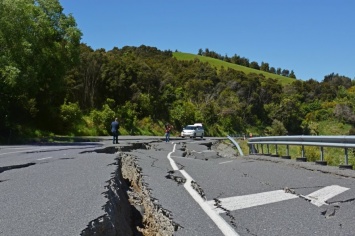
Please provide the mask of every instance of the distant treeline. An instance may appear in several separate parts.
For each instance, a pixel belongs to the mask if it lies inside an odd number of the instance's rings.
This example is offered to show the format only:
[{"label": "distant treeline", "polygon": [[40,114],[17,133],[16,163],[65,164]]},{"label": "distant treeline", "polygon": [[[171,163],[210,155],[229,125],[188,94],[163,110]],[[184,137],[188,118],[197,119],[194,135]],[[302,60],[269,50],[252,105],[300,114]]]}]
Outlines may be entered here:
[{"label": "distant treeline", "polygon": [[269,63],[263,62],[262,61],[260,66],[257,61],[252,61],[250,62],[248,58],[242,57],[236,54],[235,53],[232,57],[228,57],[227,55],[223,56],[207,48],[204,51],[201,49],[198,50],[198,55],[209,57],[217,59],[231,63],[263,71],[271,73],[288,77],[297,79],[296,78],[296,76],[293,70],[284,69],[272,67],[269,66]]},{"label": "distant treeline", "polygon": [[323,81],[310,80],[304,81],[295,79],[291,84],[282,85],[276,80],[254,73],[248,74],[226,67],[218,70],[206,62],[196,60],[176,60],[170,50],[162,51],[154,47],[143,45],[137,47],[127,46],[107,51],[103,49],[93,50],[90,46],[80,42],[81,34],[72,16],[65,16],[58,1],[39,1],[32,4],[21,4],[22,1],[0,1],[1,16],[0,23],[0,142],[24,136],[40,136],[46,134],[77,135],[108,135],[110,123],[114,117],[118,117],[121,124],[121,134],[150,134],[162,135],[164,122],[170,122],[175,128],[176,135],[185,125],[197,122],[203,123],[206,129],[206,135],[215,136],[236,133],[256,132],[263,135],[300,134],[318,134],[322,132],[320,124],[324,121],[332,121],[341,123],[343,127],[355,126],[355,91],[354,80],[334,73],[325,76]]}]

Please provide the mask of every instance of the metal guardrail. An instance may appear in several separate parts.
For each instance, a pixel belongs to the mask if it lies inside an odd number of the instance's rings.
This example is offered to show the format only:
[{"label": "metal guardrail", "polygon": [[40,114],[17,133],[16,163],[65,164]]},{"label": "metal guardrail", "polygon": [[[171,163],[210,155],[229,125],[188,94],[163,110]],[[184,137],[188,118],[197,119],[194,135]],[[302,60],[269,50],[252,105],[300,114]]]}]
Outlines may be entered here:
[{"label": "metal guardrail", "polygon": [[345,165],[339,165],[340,168],[352,169],[352,165],[348,165],[348,148],[355,148],[355,136],[307,136],[303,135],[301,136],[277,136],[257,137],[248,139],[249,154],[260,154],[256,145],[261,145],[261,150],[263,155],[263,145],[266,145],[267,147],[268,154],[270,154],[269,149],[269,145],[275,145],[275,149],[276,151],[275,156],[278,156],[278,149],[277,145],[286,145],[286,154],[285,158],[289,159],[289,145],[302,146],[302,157],[295,159],[298,161],[306,161],[304,146],[316,146],[320,147],[320,161],[316,161],[317,164],[327,165],[324,159],[324,147],[344,148],[345,161]]},{"label": "metal guardrail", "polygon": [[238,151],[241,156],[244,156],[243,152],[239,145],[235,140],[235,139],[229,136],[226,137],[237,147]]}]

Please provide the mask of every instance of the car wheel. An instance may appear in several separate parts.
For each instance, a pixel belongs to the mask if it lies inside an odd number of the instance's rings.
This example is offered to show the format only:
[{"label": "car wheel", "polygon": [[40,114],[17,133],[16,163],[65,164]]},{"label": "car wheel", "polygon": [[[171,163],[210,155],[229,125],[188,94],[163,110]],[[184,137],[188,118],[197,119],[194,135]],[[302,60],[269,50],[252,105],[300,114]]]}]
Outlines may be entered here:
[{"label": "car wheel", "polygon": [[202,140],[204,136],[203,132],[201,135],[201,138]]},{"label": "car wheel", "polygon": [[196,133],[194,133],[193,138],[196,138]]}]

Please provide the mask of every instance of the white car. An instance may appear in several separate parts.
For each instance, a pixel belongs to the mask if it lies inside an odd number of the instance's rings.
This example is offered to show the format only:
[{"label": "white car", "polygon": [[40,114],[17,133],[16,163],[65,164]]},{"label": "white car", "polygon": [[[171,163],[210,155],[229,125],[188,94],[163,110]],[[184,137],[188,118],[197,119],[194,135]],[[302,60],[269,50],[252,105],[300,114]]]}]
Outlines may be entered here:
[{"label": "white car", "polygon": [[181,136],[182,138],[187,137],[189,137],[194,138],[199,137],[203,138],[204,136],[204,130],[203,126],[199,124],[198,125],[194,124],[196,125],[188,125],[182,129]]}]

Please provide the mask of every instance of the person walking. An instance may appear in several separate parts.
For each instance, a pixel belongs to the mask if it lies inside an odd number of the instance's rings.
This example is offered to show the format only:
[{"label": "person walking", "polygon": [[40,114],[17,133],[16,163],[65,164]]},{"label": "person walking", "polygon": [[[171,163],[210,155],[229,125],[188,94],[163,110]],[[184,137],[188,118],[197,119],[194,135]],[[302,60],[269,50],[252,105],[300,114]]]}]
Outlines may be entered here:
[{"label": "person walking", "polygon": [[118,144],[118,133],[119,125],[118,118],[114,118],[116,119],[111,123],[111,130],[113,137],[113,144]]},{"label": "person walking", "polygon": [[165,141],[168,142],[170,141],[170,136],[171,128],[170,124],[166,123],[165,128]]}]

